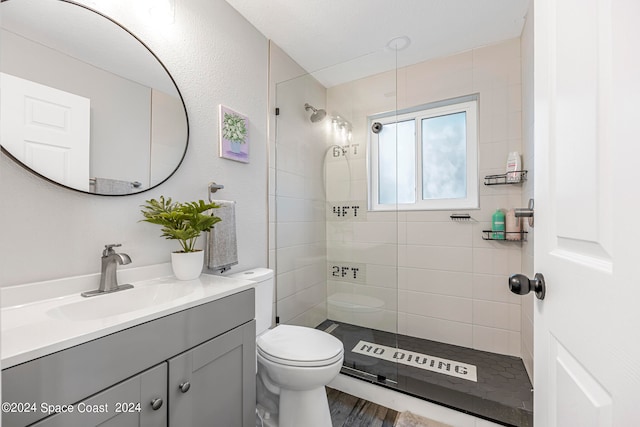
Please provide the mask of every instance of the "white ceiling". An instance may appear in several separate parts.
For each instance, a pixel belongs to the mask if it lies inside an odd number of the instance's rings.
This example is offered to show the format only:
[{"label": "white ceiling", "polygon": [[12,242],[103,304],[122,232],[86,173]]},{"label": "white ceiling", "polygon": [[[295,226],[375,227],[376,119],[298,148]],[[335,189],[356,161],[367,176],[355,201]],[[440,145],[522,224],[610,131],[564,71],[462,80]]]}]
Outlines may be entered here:
[{"label": "white ceiling", "polygon": [[391,69],[396,66],[396,54],[385,46],[391,39],[401,36],[408,36],[412,43],[397,54],[397,66],[404,66],[437,57],[445,56],[520,36],[530,0],[225,0],[268,38],[272,40],[306,70],[313,73],[327,87]]}]

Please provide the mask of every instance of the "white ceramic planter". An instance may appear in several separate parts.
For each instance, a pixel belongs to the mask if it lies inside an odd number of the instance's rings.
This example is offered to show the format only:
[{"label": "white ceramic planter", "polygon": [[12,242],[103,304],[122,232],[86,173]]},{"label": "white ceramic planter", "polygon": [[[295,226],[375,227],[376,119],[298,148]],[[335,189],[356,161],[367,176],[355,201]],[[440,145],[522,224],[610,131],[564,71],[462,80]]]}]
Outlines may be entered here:
[{"label": "white ceramic planter", "polygon": [[171,253],[172,269],[177,279],[182,280],[192,280],[198,278],[202,272],[204,261],[204,251],[201,250],[196,252],[190,252],[186,253],[176,252]]}]

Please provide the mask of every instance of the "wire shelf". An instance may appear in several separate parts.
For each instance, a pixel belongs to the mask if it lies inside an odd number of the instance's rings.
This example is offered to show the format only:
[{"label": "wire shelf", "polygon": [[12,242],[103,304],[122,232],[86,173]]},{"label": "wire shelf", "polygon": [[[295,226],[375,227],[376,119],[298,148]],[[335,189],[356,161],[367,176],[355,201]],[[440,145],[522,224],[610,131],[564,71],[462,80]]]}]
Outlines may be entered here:
[{"label": "wire shelf", "polygon": [[528,170],[518,171],[510,172],[502,174],[494,175],[489,175],[485,176],[484,181],[484,185],[508,185],[519,184],[526,181],[527,175]]},{"label": "wire shelf", "polygon": [[495,240],[513,242],[526,242],[528,231],[513,232],[499,231],[487,230],[483,230],[482,233],[483,233],[482,238],[484,240]]}]

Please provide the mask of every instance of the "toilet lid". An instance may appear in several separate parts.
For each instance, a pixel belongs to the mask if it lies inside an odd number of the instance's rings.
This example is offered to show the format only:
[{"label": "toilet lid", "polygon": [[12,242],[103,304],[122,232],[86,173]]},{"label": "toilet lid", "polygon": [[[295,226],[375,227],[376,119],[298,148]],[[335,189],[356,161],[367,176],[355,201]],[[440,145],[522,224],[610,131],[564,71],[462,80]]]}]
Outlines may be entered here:
[{"label": "toilet lid", "polygon": [[325,332],[311,328],[289,325],[280,325],[258,337],[256,342],[258,353],[262,356],[276,363],[294,366],[325,366],[340,361],[343,356],[343,345],[341,341]]}]

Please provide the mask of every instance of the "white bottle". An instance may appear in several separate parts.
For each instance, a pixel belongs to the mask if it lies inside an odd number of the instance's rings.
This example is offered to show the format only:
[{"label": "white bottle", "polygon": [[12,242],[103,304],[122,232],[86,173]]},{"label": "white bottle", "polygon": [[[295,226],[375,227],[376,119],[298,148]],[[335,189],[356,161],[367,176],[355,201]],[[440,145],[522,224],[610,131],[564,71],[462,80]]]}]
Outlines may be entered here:
[{"label": "white bottle", "polygon": [[509,209],[505,216],[505,227],[506,231],[505,235],[507,240],[522,240],[521,230],[522,232],[522,221],[518,218],[516,218],[514,209]]},{"label": "white bottle", "polygon": [[514,151],[509,153],[507,160],[506,167],[506,182],[511,183],[516,183],[520,182],[521,178],[521,173],[514,173],[517,171],[522,171],[522,166],[521,157],[519,153]]}]

